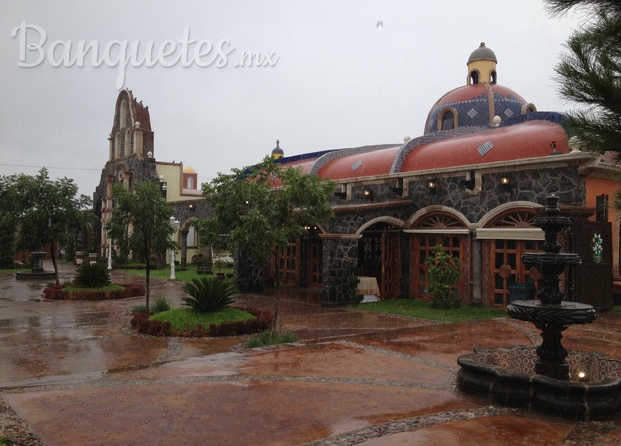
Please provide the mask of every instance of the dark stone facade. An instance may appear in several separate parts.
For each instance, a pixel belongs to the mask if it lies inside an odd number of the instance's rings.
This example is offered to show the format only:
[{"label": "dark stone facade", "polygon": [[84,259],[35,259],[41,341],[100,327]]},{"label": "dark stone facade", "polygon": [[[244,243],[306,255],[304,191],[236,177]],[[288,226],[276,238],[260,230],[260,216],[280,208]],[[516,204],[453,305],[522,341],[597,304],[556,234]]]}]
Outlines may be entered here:
[{"label": "dark stone facade", "polygon": [[[508,173],[497,172],[481,175],[481,190],[473,194],[467,191],[462,182],[466,176],[457,176],[438,179],[436,190],[432,193],[428,190],[426,179],[409,182],[409,196],[399,201],[391,188],[385,185],[371,185],[367,187],[355,187],[352,191],[352,198],[347,204],[353,208],[349,213],[342,205],[332,221],[322,226],[333,237],[323,237],[323,280],[322,303],[326,305],[346,304],[353,301],[351,284],[356,276],[358,238],[352,237],[366,223],[372,220],[390,217],[405,222],[418,210],[434,205],[446,206],[462,213],[470,223],[477,223],[487,214],[499,206],[507,203],[523,201],[539,204],[545,203],[545,197],[552,193],[560,197],[560,202],[565,206],[585,206],[586,198],[585,178],[573,166],[569,167],[512,171],[510,187],[500,186],[500,178]],[[409,268],[408,261],[402,261],[402,275],[407,279]],[[396,254],[407,260],[409,243],[402,243],[404,252]],[[362,191],[366,188],[371,189],[373,202],[365,199]],[[402,294],[407,295],[407,280],[404,280]],[[387,202],[385,208],[381,205],[383,201]],[[344,238],[334,237],[338,235],[346,235]]]}]

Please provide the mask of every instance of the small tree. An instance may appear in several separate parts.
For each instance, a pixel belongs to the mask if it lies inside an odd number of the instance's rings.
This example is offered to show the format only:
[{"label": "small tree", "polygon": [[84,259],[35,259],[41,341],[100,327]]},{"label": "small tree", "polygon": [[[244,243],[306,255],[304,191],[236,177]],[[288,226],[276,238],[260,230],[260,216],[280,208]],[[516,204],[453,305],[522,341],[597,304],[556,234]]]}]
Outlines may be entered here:
[{"label": "small tree", "polygon": [[49,179],[47,170],[43,167],[35,177],[22,174],[9,177],[8,186],[3,192],[13,201],[12,206],[19,233],[17,248],[29,251],[38,251],[49,244],[50,252],[55,274],[56,284],[60,284],[56,260],[55,249],[57,244],[64,244],[69,241],[76,231],[83,227],[88,220],[94,218],[93,214],[84,210],[91,204],[91,200],[84,195],[78,195],[78,186],[70,179],[64,178],[53,181]]},{"label": "small tree", "polygon": [[[220,174],[210,183],[203,185],[203,194],[215,213],[215,218],[200,221],[197,225],[201,239],[218,247],[223,243],[231,250],[240,248],[249,253],[258,264],[270,257],[276,259],[276,287],[279,286],[279,264],[278,260],[280,253],[305,232],[305,227],[330,219],[333,215],[328,199],[334,189],[334,183],[314,175],[305,175],[298,169],[283,166],[268,156],[258,165],[241,169],[233,169],[231,174]],[[278,296],[275,301],[275,307],[272,331],[276,328],[279,306]],[[276,187],[279,179],[280,185]]]},{"label": "small tree", "polygon": [[428,285],[426,291],[433,298],[432,307],[442,309],[460,308],[460,301],[459,297],[454,298],[453,291],[453,287],[457,285],[462,275],[460,259],[454,257],[447,253],[441,245],[436,245],[432,250],[432,255],[425,260],[428,268]]},{"label": "small tree", "polygon": [[136,257],[146,262],[145,290],[147,311],[149,311],[150,287],[150,272],[152,268],[152,258],[165,254],[167,249],[173,249],[176,245],[170,238],[175,229],[168,223],[172,212],[171,206],[162,198],[159,185],[154,182],[146,180],[137,183],[133,191],[128,190],[121,184],[114,184],[113,189],[113,196],[117,202],[111,220],[106,224],[105,228],[110,238],[121,247],[121,251],[131,253]]},{"label": "small tree", "polygon": [[12,268],[14,263],[13,261],[15,240],[16,227],[15,220],[9,212],[0,211],[0,268]]}]

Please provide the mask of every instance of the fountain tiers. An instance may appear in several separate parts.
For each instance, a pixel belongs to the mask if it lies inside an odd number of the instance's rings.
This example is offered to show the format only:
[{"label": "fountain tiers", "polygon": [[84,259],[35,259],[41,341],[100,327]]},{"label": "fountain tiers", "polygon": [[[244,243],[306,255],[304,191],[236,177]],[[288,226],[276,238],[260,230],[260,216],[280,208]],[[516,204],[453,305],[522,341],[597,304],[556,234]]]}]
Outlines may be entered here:
[{"label": "fountain tiers", "polygon": [[[559,288],[560,276],[566,267],[579,265],[581,261],[577,254],[560,252],[561,246],[557,239],[558,232],[571,226],[570,218],[559,216],[558,197],[551,195],[546,198],[547,206],[543,215],[536,218],[533,223],[545,232],[545,240],[541,247],[543,251],[524,254],[521,259],[528,266],[534,266],[542,273],[538,283],[537,296],[539,300],[531,301],[520,300],[511,303],[506,309],[510,317],[532,323],[540,330],[543,341],[539,347],[490,350],[475,350],[475,354],[458,357],[458,364],[462,367],[458,375],[458,387],[463,390],[490,394],[502,403],[513,405],[526,405],[550,411],[562,416],[585,418],[617,412],[621,406],[621,383],[618,371],[619,361],[606,359],[603,355],[584,353],[569,353],[561,344],[562,334],[570,325],[592,323],[598,315],[591,305],[563,301],[565,295]],[[596,383],[588,370],[589,364],[596,356],[603,365],[599,369]],[[534,364],[525,367],[515,367],[520,361]],[[589,361],[576,361],[576,357],[589,358]]]}]

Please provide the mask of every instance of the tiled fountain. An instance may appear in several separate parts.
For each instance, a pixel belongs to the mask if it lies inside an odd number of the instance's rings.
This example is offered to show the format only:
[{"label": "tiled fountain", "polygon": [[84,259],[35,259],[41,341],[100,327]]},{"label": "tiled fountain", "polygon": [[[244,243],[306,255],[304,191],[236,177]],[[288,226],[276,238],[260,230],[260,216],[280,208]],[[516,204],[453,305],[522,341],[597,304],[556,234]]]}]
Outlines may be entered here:
[{"label": "tiled fountain", "polygon": [[544,252],[525,253],[522,257],[522,262],[538,269],[541,275],[538,285],[537,300],[523,300],[511,302],[507,310],[510,317],[532,323],[540,330],[544,342],[537,348],[528,346],[499,349],[475,349],[475,353],[458,357],[458,363],[461,367],[457,379],[459,388],[463,391],[490,395],[500,403],[515,406],[525,406],[550,412],[566,417],[584,419],[611,414],[621,409],[621,361],[607,358],[602,353],[568,352],[561,344],[562,334],[570,325],[592,323],[598,315],[591,305],[563,301],[565,295],[559,288],[560,277],[566,267],[577,266],[582,262],[577,254],[560,252],[561,247],[557,240],[558,233],[571,225],[570,219],[560,215],[557,196],[553,195],[546,198],[547,204],[544,214],[536,218],[532,224],[544,230],[545,240],[541,248]]}]

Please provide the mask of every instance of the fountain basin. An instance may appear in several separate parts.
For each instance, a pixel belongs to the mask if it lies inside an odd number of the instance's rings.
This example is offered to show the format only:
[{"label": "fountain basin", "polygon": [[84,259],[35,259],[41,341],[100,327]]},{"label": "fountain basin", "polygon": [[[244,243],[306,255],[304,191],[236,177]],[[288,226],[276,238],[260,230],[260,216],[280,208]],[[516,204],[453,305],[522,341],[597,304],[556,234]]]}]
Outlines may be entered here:
[{"label": "fountain basin", "polygon": [[597,312],[591,305],[574,302],[566,302],[564,301],[559,304],[545,304],[538,300],[519,300],[511,303],[507,308],[508,315],[512,318],[535,323],[554,322],[567,325],[578,324],[584,324],[593,322],[597,316]]},{"label": "fountain basin", "polygon": [[50,280],[55,279],[55,271],[35,271],[37,272],[30,271],[19,271],[15,273],[16,280]]},{"label": "fountain basin", "polygon": [[43,267],[43,258],[48,254],[44,251],[34,251],[29,254],[32,265],[31,270],[27,272],[21,271],[16,272],[15,276],[17,280],[50,280],[55,278],[55,272],[51,271],[45,271]]},{"label": "fountain basin", "polygon": [[460,390],[492,396],[499,404],[542,410],[565,418],[578,419],[587,419],[613,414],[621,409],[621,360],[611,359],[600,353],[582,352],[569,352],[567,358],[570,380],[559,380],[535,373],[535,365],[538,359],[536,347],[514,347],[497,349],[475,349],[473,354],[465,355],[458,358],[458,363],[461,367],[457,377],[457,383]]}]

